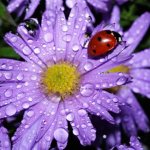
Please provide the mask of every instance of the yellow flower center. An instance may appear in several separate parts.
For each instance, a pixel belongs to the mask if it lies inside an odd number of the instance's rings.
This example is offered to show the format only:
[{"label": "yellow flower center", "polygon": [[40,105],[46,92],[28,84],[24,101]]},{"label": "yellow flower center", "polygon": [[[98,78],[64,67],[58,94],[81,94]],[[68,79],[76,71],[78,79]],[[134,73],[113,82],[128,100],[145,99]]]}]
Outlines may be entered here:
[{"label": "yellow flower center", "polygon": [[[129,73],[130,69],[126,66],[125,65],[121,65],[116,67],[115,67],[109,70],[108,72],[111,73],[121,72],[124,73]],[[107,90],[112,93],[117,93],[118,91],[119,89],[120,91],[121,86],[118,86],[114,87]]]},{"label": "yellow flower center", "polygon": [[71,64],[67,62],[61,62],[59,63],[54,65],[47,68],[47,69],[43,74],[42,83],[46,92],[46,93],[51,94],[56,94],[60,96],[62,97],[60,98],[65,98],[65,97],[73,94],[78,88],[80,77],[79,73],[76,68],[76,67]]}]

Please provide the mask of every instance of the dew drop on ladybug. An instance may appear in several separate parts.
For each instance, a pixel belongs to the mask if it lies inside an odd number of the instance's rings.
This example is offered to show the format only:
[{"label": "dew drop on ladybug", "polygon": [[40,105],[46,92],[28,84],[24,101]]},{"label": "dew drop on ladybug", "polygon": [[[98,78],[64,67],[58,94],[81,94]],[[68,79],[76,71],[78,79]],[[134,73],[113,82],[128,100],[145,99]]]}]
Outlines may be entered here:
[{"label": "dew drop on ladybug", "polygon": [[99,58],[101,56],[106,54],[114,49],[122,40],[122,38],[120,34],[114,31],[107,30],[103,30],[99,32],[94,35],[89,42],[88,47],[88,56],[91,58]]}]

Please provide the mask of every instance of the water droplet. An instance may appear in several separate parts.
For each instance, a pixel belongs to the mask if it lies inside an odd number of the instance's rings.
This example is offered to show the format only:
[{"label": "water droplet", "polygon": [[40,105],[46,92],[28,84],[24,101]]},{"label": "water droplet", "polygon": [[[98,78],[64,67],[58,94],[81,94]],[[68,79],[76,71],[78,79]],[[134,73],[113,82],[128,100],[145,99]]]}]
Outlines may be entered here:
[{"label": "water droplet", "polygon": [[44,40],[47,42],[51,42],[53,39],[53,34],[51,33],[46,33],[44,36]]},{"label": "water droplet", "polygon": [[12,78],[12,73],[11,72],[8,72],[4,73],[5,78],[9,80],[10,79]]},{"label": "water droplet", "polygon": [[17,110],[16,111],[16,106],[12,104],[11,104],[7,106],[5,112],[6,110],[6,115],[11,116],[15,114]]},{"label": "water droplet", "polygon": [[69,113],[66,117],[67,120],[69,121],[73,121],[74,119],[74,114],[73,113]]},{"label": "water droplet", "polygon": [[11,42],[17,42],[17,37],[12,37],[11,40]]},{"label": "water droplet", "polygon": [[127,78],[125,77],[121,77],[117,80],[116,84],[118,85],[122,85],[126,83],[127,82]]},{"label": "water droplet", "polygon": [[37,76],[36,75],[32,75],[31,78],[31,80],[35,81],[37,78]]},{"label": "water droplet", "polygon": [[25,95],[26,94],[22,92],[22,93],[17,94],[17,100],[22,99]]},{"label": "water droplet", "polygon": [[30,55],[32,52],[28,46],[24,46],[23,51],[24,54],[26,55]]},{"label": "water droplet", "polygon": [[23,81],[24,75],[21,73],[19,73],[17,77],[17,80],[21,81],[22,79]]},{"label": "water droplet", "polygon": [[11,89],[7,89],[5,93],[6,98],[7,97],[11,97],[13,92]]},{"label": "water droplet", "polygon": [[22,107],[25,109],[29,108],[30,104],[29,106],[29,103],[25,103],[27,102],[23,103]]},{"label": "water droplet", "polygon": [[39,48],[35,48],[34,51],[35,54],[39,54],[40,53],[40,49]]},{"label": "water droplet", "polygon": [[91,70],[93,68],[93,64],[91,62],[87,62],[84,66],[84,69],[87,71]]},{"label": "water droplet", "polygon": [[61,143],[65,143],[67,141],[68,137],[68,133],[65,129],[61,128],[59,128],[55,130],[54,133],[54,137],[57,141]]},{"label": "water droplet", "polygon": [[32,117],[34,115],[34,111],[31,110],[27,112],[27,116]]},{"label": "water droplet", "polygon": [[61,97],[56,95],[54,95],[51,99],[51,101],[56,103],[60,101],[61,99]]},{"label": "water droplet", "polygon": [[81,128],[86,128],[86,126],[87,125],[83,124],[82,123]]},{"label": "water droplet", "polygon": [[87,103],[83,103],[83,106],[84,108],[88,108],[89,106]]},{"label": "water droplet", "polygon": [[73,134],[77,136],[79,135],[79,133],[78,129],[73,129]]},{"label": "water droplet", "polygon": [[39,25],[37,20],[32,18],[30,19],[25,20],[25,27],[28,31],[29,34],[33,37],[37,37],[39,34]]},{"label": "water droplet", "polygon": [[4,141],[4,147],[9,147],[10,145],[8,141]]},{"label": "water droplet", "polygon": [[67,34],[63,36],[63,40],[67,42],[70,42],[72,37],[71,36],[70,34]]},{"label": "water droplet", "polygon": [[81,85],[80,92],[81,94],[86,97],[87,95],[87,97],[93,94],[94,90],[94,86],[91,84],[86,84],[82,86]]},{"label": "water droplet", "polygon": [[67,30],[68,32],[68,26],[67,25],[63,25],[62,27],[62,31],[66,32]]},{"label": "water droplet", "polygon": [[77,45],[73,45],[73,48],[72,46],[73,51],[77,52],[79,50],[79,46]]},{"label": "water droplet", "polygon": [[84,116],[88,113],[83,109],[82,109],[78,110],[79,117],[80,116]]}]

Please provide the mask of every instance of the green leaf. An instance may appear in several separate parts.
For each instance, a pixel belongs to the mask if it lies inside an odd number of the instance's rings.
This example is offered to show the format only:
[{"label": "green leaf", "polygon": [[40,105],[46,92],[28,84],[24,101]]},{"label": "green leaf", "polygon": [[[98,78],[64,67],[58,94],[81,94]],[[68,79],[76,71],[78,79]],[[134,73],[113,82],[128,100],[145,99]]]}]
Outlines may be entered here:
[{"label": "green leaf", "polygon": [[11,16],[8,12],[6,8],[3,4],[4,3],[0,2],[0,21],[1,19],[4,23],[10,25],[8,24],[15,26],[16,26],[16,24],[12,17]]},{"label": "green leaf", "polygon": [[7,58],[20,59],[20,56],[14,52],[14,50],[10,47],[3,47],[1,48],[0,49],[0,58]]}]

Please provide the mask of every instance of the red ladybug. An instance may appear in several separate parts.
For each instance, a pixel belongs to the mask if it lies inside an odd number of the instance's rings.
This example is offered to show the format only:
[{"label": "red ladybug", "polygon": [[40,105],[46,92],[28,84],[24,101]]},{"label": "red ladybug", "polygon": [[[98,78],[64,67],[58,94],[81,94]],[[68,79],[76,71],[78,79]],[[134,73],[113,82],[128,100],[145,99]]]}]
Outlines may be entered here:
[{"label": "red ladybug", "polygon": [[106,30],[102,30],[104,31],[101,31],[95,34],[91,39],[88,45],[88,56],[91,58],[98,58],[98,57],[103,55],[114,49],[122,40],[122,38],[120,34],[114,31]]}]

